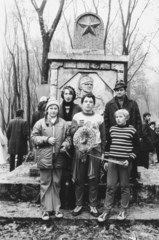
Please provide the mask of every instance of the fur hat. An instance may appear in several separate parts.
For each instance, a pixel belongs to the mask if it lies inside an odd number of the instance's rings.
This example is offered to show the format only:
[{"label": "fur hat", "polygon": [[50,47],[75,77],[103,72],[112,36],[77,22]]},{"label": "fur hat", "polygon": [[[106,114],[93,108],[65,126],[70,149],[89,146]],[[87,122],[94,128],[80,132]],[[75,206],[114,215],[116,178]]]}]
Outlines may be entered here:
[{"label": "fur hat", "polygon": [[18,117],[22,115],[23,113],[24,115],[24,110],[22,109],[18,109],[16,112],[16,116]]},{"label": "fur hat", "polygon": [[54,105],[56,105],[59,109],[59,104],[57,100],[55,98],[51,97],[48,99],[48,101],[46,105],[45,110],[47,110],[49,106]]},{"label": "fur hat", "polygon": [[115,85],[114,91],[115,89],[115,91],[120,88],[127,88],[127,86],[123,80],[118,80]]},{"label": "fur hat", "polygon": [[42,96],[39,101],[40,102],[47,102],[47,97],[46,96]]}]

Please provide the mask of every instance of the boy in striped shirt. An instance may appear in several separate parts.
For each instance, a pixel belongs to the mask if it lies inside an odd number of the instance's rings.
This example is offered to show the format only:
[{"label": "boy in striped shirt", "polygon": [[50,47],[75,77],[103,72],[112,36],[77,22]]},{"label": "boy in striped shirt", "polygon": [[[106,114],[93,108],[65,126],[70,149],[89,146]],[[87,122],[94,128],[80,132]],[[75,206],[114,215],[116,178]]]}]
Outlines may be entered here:
[{"label": "boy in striped shirt", "polygon": [[130,194],[129,181],[132,162],[135,159],[140,147],[139,139],[135,128],[127,123],[127,121],[129,118],[129,112],[125,109],[120,109],[115,112],[115,117],[117,125],[111,127],[109,133],[107,140],[106,147],[106,156],[110,159],[119,161],[119,164],[114,163],[110,162],[104,164],[106,168],[108,164],[107,183],[106,197],[105,206],[105,210],[98,218],[98,222],[103,222],[109,217],[113,204],[116,187],[119,181],[121,188],[121,209],[122,209],[117,218],[119,220],[125,220],[127,213],[127,209],[129,205]]}]

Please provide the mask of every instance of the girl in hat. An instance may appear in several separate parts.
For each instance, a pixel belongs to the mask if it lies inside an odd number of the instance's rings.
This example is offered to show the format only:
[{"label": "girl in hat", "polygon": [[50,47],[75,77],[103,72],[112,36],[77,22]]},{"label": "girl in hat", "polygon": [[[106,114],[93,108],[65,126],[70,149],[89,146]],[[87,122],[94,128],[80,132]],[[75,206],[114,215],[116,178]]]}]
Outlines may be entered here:
[{"label": "girl in hat", "polygon": [[59,195],[60,191],[60,187],[63,168],[65,167],[65,160],[67,149],[69,149],[71,145],[71,139],[68,135],[67,126],[66,122],[58,116],[59,114],[59,103],[53,98],[49,98],[45,109],[46,113],[44,118],[40,119],[34,126],[31,138],[34,144],[38,147],[37,154],[37,164],[40,169],[40,185],[41,205],[43,210],[42,219],[47,221],[49,218],[49,212],[55,212],[55,217],[62,218],[63,214],[59,211],[61,204]]}]

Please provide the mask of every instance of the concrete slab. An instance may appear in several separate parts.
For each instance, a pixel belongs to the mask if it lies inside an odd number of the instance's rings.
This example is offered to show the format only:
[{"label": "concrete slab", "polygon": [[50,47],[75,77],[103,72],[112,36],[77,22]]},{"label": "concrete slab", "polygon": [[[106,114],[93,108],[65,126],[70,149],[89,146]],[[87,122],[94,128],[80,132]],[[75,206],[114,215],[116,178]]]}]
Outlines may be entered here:
[{"label": "concrete slab", "polygon": [[[21,220],[19,219],[26,220],[41,220],[41,215],[42,215],[40,207],[40,205],[32,204],[28,202],[17,202],[19,203],[4,201],[0,201],[0,219],[5,218],[3,219]],[[159,221],[159,204],[149,205],[148,204],[141,207],[136,206],[132,206],[129,208],[129,212],[128,216],[126,220],[129,221]],[[78,216],[74,217],[72,215],[72,211],[70,210],[62,210],[62,211],[64,215],[64,220],[95,220],[97,219],[90,214],[88,209],[84,209],[82,213]],[[113,208],[112,214],[110,218],[110,220],[114,220],[118,221],[117,216],[120,210],[119,208],[115,208],[114,210]],[[100,208],[99,210],[101,214],[104,208]],[[52,216],[50,217],[53,219],[56,217]]]},{"label": "concrete slab", "polygon": [[[36,199],[40,189],[40,177],[30,177],[29,175],[30,169],[36,168],[36,164],[32,163],[25,163],[11,172],[7,172],[4,174],[0,174],[0,200],[12,200],[17,201],[15,200],[27,201],[31,202]],[[159,203],[159,164],[155,165],[156,166],[151,166],[148,170],[142,167],[138,167],[138,171],[141,177],[138,185],[131,185],[131,202],[140,203],[140,202],[155,203]],[[99,199],[104,199],[105,197],[106,184],[99,184]],[[86,185],[86,192],[88,190]]]}]

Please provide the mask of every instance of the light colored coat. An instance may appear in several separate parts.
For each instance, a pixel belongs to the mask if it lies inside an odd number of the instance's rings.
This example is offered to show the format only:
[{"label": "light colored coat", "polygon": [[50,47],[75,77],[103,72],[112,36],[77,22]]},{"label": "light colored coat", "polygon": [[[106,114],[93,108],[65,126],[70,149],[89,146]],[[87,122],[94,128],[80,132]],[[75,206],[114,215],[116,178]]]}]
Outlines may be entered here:
[{"label": "light colored coat", "polygon": [[[60,150],[61,146],[65,146],[68,150],[70,148],[72,140],[68,133],[67,129],[67,125],[66,121],[60,118],[57,118],[55,122],[54,126],[50,124],[50,122],[46,119],[48,118],[43,118],[36,122],[36,123],[33,128],[32,134],[31,135],[31,139],[36,146],[38,147],[37,152],[37,164],[40,169],[44,169],[49,168],[49,169],[54,168],[62,168],[66,166],[66,153],[61,153]],[[53,160],[53,146],[48,143],[48,138],[53,136],[56,138],[56,142],[54,146],[54,149],[55,155]],[[53,134],[53,129],[54,127],[54,132]]]}]

